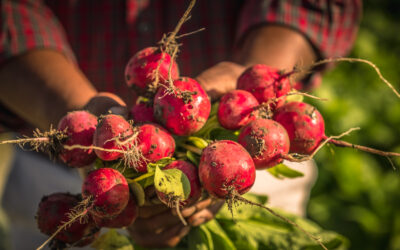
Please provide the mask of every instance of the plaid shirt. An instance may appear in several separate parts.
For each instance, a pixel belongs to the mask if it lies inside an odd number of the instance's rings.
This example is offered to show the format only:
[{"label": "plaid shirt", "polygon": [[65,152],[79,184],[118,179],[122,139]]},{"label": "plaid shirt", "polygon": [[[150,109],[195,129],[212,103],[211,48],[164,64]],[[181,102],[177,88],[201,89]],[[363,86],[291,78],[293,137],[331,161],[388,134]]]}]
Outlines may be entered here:
[{"label": "plaid shirt", "polygon": [[[47,48],[59,51],[78,64],[80,68],[99,91],[107,91],[116,93],[126,100],[131,99],[132,94],[127,88],[124,82],[124,68],[130,57],[137,51],[145,47],[156,45],[164,33],[172,31],[188,5],[189,0],[173,0],[169,1],[157,0],[50,0],[46,1],[32,0],[3,0],[1,4],[0,49],[0,64],[12,57],[36,48]],[[192,12],[191,19],[184,24],[180,33],[186,33],[205,27],[205,31],[179,40],[183,45],[178,59],[181,75],[193,76],[222,60],[229,60],[236,43],[250,28],[264,24],[280,24],[301,32],[311,43],[321,58],[342,56],[348,53],[354,41],[361,13],[361,0],[249,0],[245,1],[233,0],[198,0]],[[0,124],[14,130],[24,123],[5,107],[0,106]]]}]

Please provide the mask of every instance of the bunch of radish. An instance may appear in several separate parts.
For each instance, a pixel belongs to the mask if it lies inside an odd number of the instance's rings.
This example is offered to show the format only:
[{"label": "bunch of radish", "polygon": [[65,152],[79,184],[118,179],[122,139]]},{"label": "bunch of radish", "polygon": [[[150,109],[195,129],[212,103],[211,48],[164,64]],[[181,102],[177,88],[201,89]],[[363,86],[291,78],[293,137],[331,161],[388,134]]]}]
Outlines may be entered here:
[{"label": "bunch of radish", "polygon": [[[261,64],[253,65],[243,72],[237,81],[237,88],[225,94],[212,107],[210,98],[196,79],[180,75],[175,58],[179,47],[175,40],[178,30],[188,16],[189,8],[173,33],[163,38],[161,46],[144,48],[135,54],[125,66],[125,82],[132,90],[141,95],[135,105],[130,108],[130,117],[126,118],[112,113],[97,117],[84,110],[70,112],[61,119],[57,128],[46,132],[34,131],[35,138],[27,138],[10,142],[22,144],[28,143],[36,150],[48,152],[73,168],[89,167],[91,171],[84,177],[81,194],[56,193],[44,197],[40,203],[37,214],[38,227],[45,234],[51,236],[40,248],[52,240],[53,244],[83,246],[91,243],[97,236],[101,227],[122,228],[131,225],[138,215],[138,208],[144,204],[146,199],[144,189],[154,186],[159,201],[178,210],[208,196],[226,200],[229,205],[238,200],[254,204],[244,199],[241,195],[249,191],[255,182],[256,170],[273,168],[284,160],[295,161],[310,160],[325,143],[357,148],[386,156],[400,156],[396,153],[385,152],[347,143],[325,135],[323,118],[316,108],[304,102],[290,100],[289,96],[294,93],[290,80],[291,74],[283,74],[280,70]],[[255,204],[267,208],[263,204]]]}]

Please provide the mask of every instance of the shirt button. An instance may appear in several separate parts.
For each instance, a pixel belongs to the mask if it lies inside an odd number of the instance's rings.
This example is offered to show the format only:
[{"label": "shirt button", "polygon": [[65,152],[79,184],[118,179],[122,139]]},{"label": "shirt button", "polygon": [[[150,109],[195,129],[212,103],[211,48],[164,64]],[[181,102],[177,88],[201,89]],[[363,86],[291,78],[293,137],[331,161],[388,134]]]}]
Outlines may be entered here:
[{"label": "shirt button", "polygon": [[138,24],[138,31],[142,33],[148,33],[151,29],[151,25],[149,23],[145,22],[142,22]]}]

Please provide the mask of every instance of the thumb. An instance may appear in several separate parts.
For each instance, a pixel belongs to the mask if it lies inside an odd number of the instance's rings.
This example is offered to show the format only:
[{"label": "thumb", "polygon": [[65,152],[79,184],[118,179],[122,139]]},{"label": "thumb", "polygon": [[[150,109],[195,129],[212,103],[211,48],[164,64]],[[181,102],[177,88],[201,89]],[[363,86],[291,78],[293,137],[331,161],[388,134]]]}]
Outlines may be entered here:
[{"label": "thumb", "polygon": [[103,115],[108,113],[117,114],[122,116],[126,118],[128,114],[128,111],[125,102],[118,96],[112,93],[106,92],[101,92],[89,100],[89,102],[85,105],[85,109],[86,109],[93,114],[97,116]]}]

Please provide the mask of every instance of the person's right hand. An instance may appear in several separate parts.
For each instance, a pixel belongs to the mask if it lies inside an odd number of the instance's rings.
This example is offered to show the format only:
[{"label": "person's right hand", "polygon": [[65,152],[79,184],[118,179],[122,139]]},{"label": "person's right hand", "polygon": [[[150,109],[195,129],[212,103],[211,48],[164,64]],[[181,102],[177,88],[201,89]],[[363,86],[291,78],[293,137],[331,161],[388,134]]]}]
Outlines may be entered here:
[{"label": "person's right hand", "polygon": [[84,109],[88,110],[91,113],[97,116],[104,115],[108,113],[111,113],[120,115],[124,117],[125,118],[127,118],[128,112],[127,107],[124,101],[118,96],[112,93],[108,92],[100,92],[95,95],[95,96],[91,98],[87,104],[85,105]]},{"label": "person's right hand", "polygon": [[[151,204],[151,202],[146,202],[145,206],[140,207],[138,217],[136,220],[128,229],[134,242],[143,247],[175,247],[185,235],[189,233],[191,227],[198,226],[214,218],[215,214],[217,213],[224,203],[224,201],[211,198],[207,198],[181,210],[181,214],[189,225],[184,226],[177,215],[175,208],[169,208],[163,204]],[[146,190],[146,199],[152,201],[157,200],[154,189]]]}]

